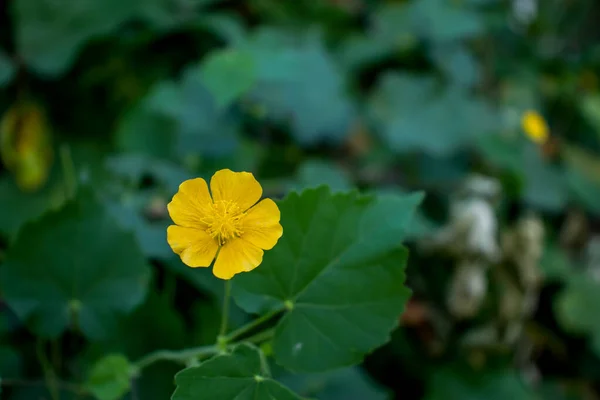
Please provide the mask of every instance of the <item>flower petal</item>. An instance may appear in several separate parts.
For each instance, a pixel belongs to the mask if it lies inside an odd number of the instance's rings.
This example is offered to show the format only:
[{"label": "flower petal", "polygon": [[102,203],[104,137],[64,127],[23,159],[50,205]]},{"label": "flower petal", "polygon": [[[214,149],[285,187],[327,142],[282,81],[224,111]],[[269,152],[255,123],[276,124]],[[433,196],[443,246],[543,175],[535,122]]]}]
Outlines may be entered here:
[{"label": "flower petal", "polygon": [[250,271],[257,267],[262,261],[263,255],[263,251],[254,245],[242,239],[238,238],[227,242],[221,249],[218,255],[213,268],[213,274],[218,278],[227,280],[232,278],[237,273]]},{"label": "flower petal", "polygon": [[222,200],[235,202],[241,209],[241,211],[245,211],[255,204],[259,200],[262,195],[262,188],[254,177],[252,173],[246,172],[234,172],[228,169],[223,169],[215,173],[211,179],[210,183],[212,196],[215,202]]},{"label": "flower petal", "polygon": [[218,250],[218,243],[203,230],[170,225],[167,230],[167,240],[174,252],[180,255],[182,261],[187,265],[191,267],[208,267],[212,262]]},{"label": "flower petal", "polygon": [[243,233],[241,237],[245,240],[264,250],[268,250],[274,247],[278,240],[282,235],[283,229],[279,222],[280,220],[280,211],[274,201],[270,199],[264,199],[248,211],[242,222],[242,229]]},{"label": "flower petal", "polygon": [[212,201],[209,193],[207,184],[205,180],[201,178],[187,180],[180,184],[178,192],[174,196],[172,200],[167,206],[170,215],[175,224],[185,227],[194,228],[201,228],[207,226],[202,220],[208,211]]}]

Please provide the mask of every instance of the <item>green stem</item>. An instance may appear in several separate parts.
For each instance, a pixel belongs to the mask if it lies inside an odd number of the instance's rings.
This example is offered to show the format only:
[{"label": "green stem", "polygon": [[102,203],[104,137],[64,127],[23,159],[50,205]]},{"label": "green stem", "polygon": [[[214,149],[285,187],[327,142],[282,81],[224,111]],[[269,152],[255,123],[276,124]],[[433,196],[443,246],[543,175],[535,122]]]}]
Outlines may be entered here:
[{"label": "green stem", "polygon": [[285,309],[281,308],[282,309],[277,309],[267,313],[260,317],[243,326],[232,332],[224,338],[225,343],[230,343],[238,339],[245,334],[255,329],[259,326],[268,321],[274,317],[280,314]]},{"label": "green stem", "polygon": [[63,144],[60,148],[60,157],[63,171],[64,175],[65,185],[65,189],[67,197],[70,198],[74,196],[76,192],[77,184],[77,179],[76,175],[75,168],[71,154],[70,148],[68,144]]},{"label": "green stem", "polygon": [[271,377],[271,372],[266,355],[262,349],[259,352],[260,360],[262,373],[266,376]]},{"label": "green stem", "polygon": [[53,400],[59,400],[59,390],[56,378],[53,371],[52,367],[45,353],[44,344],[42,340],[38,338],[36,345],[36,351],[38,359],[44,373],[46,384]]},{"label": "green stem", "polygon": [[164,360],[169,361],[177,362],[185,365],[192,359],[206,358],[218,353],[219,349],[213,345],[208,346],[204,346],[188,349],[178,351],[164,350],[160,350],[149,354],[143,357],[136,362],[135,365],[138,369],[142,369],[156,362]]},{"label": "green stem", "polygon": [[265,341],[271,339],[274,335],[275,331],[275,327],[274,328],[263,331],[262,331],[244,340],[245,342],[249,342],[254,344],[258,344]]},{"label": "green stem", "polygon": [[225,287],[223,305],[222,317],[220,330],[219,334],[219,338],[223,338],[226,333],[228,325],[229,313],[229,308],[231,293],[231,280],[227,280],[225,283]]}]

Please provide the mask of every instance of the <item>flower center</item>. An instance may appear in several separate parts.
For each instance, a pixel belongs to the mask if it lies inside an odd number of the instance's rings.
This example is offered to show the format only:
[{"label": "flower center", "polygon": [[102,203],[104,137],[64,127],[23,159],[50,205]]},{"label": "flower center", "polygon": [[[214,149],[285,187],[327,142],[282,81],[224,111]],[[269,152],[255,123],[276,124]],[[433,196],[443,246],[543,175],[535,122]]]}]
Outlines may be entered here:
[{"label": "flower center", "polygon": [[221,200],[213,203],[209,213],[203,221],[208,225],[207,232],[212,238],[218,241],[220,245],[224,245],[229,240],[235,237],[239,237],[243,233],[241,229],[241,220],[245,214],[235,202],[225,200]]}]

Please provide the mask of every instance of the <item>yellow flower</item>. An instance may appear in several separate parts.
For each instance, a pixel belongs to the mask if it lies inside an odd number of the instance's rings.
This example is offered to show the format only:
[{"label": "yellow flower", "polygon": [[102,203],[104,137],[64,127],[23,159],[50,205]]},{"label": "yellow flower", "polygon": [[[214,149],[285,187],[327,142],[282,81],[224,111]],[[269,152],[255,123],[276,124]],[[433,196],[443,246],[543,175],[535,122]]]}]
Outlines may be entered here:
[{"label": "yellow flower", "polygon": [[549,129],[547,124],[543,117],[538,113],[534,111],[528,111],[523,114],[521,121],[522,128],[525,133],[529,139],[538,144],[544,144],[548,140],[549,136]]},{"label": "yellow flower", "polygon": [[211,198],[206,181],[200,178],[184,181],[168,206],[169,214],[176,225],[169,226],[167,230],[167,240],[173,251],[179,255],[183,263],[191,267],[209,267],[216,256],[213,271],[215,276],[222,279],[230,279],[237,273],[251,271],[262,262],[263,251],[273,248],[284,231],[280,223],[280,211],[273,200],[265,199],[256,204],[262,196],[262,188],[250,172],[236,172],[226,169],[216,172],[210,180]]}]

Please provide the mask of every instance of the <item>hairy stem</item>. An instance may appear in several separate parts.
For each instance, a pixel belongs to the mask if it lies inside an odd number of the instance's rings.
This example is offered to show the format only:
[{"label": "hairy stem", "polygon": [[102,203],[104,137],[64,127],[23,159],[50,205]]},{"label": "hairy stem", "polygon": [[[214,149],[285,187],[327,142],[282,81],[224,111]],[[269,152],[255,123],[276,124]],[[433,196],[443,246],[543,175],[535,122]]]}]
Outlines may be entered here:
[{"label": "hairy stem", "polygon": [[206,358],[218,353],[219,349],[214,345],[207,346],[204,346],[193,348],[176,351],[168,350],[161,350],[153,352],[141,358],[134,364],[138,369],[142,369],[158,361],[171,361],[180,363],[185,365],[192,359]]},{"label": "hairy stem", "polygon": [[224,341],[227,343],[231,343],[237,340],[245,334],[255,329],[266,322],[270,320],[281,313],[285,309],[281,308],[282,309],[277,309],[267,313],[243,326],[230,333],[229,335],[225,336]]}]

